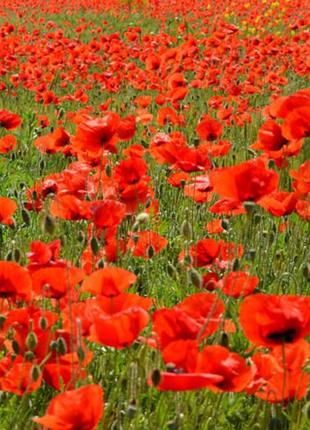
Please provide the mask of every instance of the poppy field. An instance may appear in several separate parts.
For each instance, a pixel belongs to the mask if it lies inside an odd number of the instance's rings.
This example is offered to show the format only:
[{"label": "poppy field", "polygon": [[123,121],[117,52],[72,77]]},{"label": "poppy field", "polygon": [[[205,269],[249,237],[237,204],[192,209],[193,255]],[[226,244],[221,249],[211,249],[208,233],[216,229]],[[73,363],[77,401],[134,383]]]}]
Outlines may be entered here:
[{"label": "poppy field", "polygon": [[0,430],[50,429],[55,430],[305,430],[310,429],[310,136],[310,8],[305,0],[108,0],[5,0],[0,15]]}]

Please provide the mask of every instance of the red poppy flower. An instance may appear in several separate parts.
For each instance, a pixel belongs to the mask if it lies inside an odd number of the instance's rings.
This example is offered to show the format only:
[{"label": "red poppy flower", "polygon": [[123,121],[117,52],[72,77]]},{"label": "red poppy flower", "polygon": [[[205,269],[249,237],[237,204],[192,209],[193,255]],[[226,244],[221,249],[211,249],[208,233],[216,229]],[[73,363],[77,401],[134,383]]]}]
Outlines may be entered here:
[{"label": "red poppy flower", "polygon": [[221,135],[223,131],[223,127],[222,124],[208,115],[204,115],[202,119],[198,124],[196,130],[201,140],[212,141],[218,139]]},{"label": "red poppy flower", "polygon": [[65,146],[69,144],[70,140],[70,135],[62,128],[57,128],[51,133],[44,136],[38,137],[34,142],[34,144],[39,151],[44,154],[45,153],[53,154],[60,150]]},{"label": "red poppy flower", "polygon": [[282,125],[282,132],[285,137],[289,140],[298,140],[310,136],[310,101],[309,105],[295,109],[286,116]]},{"label": "red poppy flower", "polygon": [[0,111],[0,127],[2,127],[8,130],[12,130],[16,128],[21,124],[22,120],[20,116],[5,109],[1,110]]},{"label": "red poppy flower", "polygon": [[39,269],[32,273],[33,288],[36,294],[40,295],[44,297],[50,297],[58,299],[64,296],[77,285],[81,282],[84,277],[84,272],[80,269],[73,267],[49,267],[45,268]]},{"label": "red poppy flower", "polygon": [[[215,259],[219,256],[220,250],[220,243],[213,239],[209,238],[210,239],[204,239],[200,240],[195,244],[190,246],[189,252],[192,262],[193,266],[197,267],[201,267],[206,266],[213,263]],[[185,254],[184,251],[180,254],[179,258],[182,262],[184,259]]]},{"label": "red poppy flower", "polygon": [[168,245],[168,240],[154,231],[142,231],[140,232],[135,232],[130,234],[131,237],[127,243],[127,249],[131,250],[132,254],[137,257],[142,257],[146,259],[151,258],[153,255],[158,253]]},{"label": "red poppy flower", "polygon": [[256,294],[246,298],[240,307],[239,320],[247,338],[252,342],[259,346],[273,347],[285,343],[292,343],[306,336],[310,333],[310,298],[306,297],[287,295],[280,296],[276,295]]},{"label": "red poppy flower", "polygon": [[36,391],[40,387],[42,380],[42,373],[39,373],[37,378],[33,380],[33,365],[31,362],[27,362],[22,356],[18,355],[14,360],[9,357],[6,357],[0,361],[0,367],[3,374],[0,378],[0,386],[2,391],[13,393],[20,396],[24,395],[26,393],[30,393]]},{"label": "red poppy flower", "polygon": [[298,191],[305,194],[310,193],[310,160],[308,160],[300,166],[298,170],[291,170],[290,172],[290,176],[296,180],[293,183],[293,187]]},{"label": "red poppy flower", "polygon": [[209,212],[220,215],[233,216],[247,213],[241,202],[237,200],[223,198],[219,200],[213,205],[209,208]]},{"label": "red poppy flower", "polygon": [[164,348],[171,342],[181,339],[185,340],[188,339],[202,339],[211,335],[218,329],[225,308],[223,301],[216,296],[210,293],[196,293],[188,297],[172,309],[164,308],[154,312],[153,317],[153,330],[156,335],[156,340],[160,349]]},{"label": "red poppy flower", "polygon": [[217,287],[226,295],[231,296],[235,298],[244,297],[248,295],[254,291],[259,282],[259,278],[256,276],[251,276],[245,272],[239,271],[234,271],[225,276],[217,283]]},{"label": "red poppy flower", "polygon": [[287,215],[291,213],[295,210],[295,207],[299,197],[299,193],[280,191],[276,191],[272,193],[261,198],[257,203],[257,204],[265,209],[270,213],[275,216],[282,216]]},{"label": "red poppy flower", "polygon": [[0,138],[0,154],[5,154],[9,152],[14,150],[17,144],[17,141],[15,136],[13,135],[5,135],[4,137]]},{"label": "red poppy flower", "polygon": [[106,199],[92,203],[91,208],[92,216],[92,220],[96,227],[101,229],[114,227],[120,224],[124,218],[126,214],[126,208],[125,204],[109,199]]},{"label": "red poppy flower", "polygon": [[68,220],[73,220],[90,219],[91,215],[90,206],[90,202],[81,200],[74,196],[69,194],[58,196],[52,202],[50,206],[50,212],[53,216]]},{"label": "red poppy flower", "polygon": [[52,430],[76,430],[80,429],[87,430],[95,430],[99,422],[103,415],[104,408],[103,397],[103,390],[99,385],[92,384],[86,385],[74,390],[70,390],[60,394],[53,398],[50,403],[44,416],[40,418],[34,418],[33,421]]},{"label": "red poppy flower", "polygon": [[91,293],[105,296],[110,297],[116,296],[120,294],[130,287],[132,284],[136,282],[137,277],[132,273],[124,269],[117,267],[111,267],[113,266],[100,269],[94,272],[88,277],[84,280],[81,287],[81,291],[86,291]]},{"label": "red poppy flower", "polygon": [[282,135],[282,131],[280,126],[273,120],[268,120],[261,126],[258,132],[258,140],[255,144],[251,145],[251,148],[266,151],[276,151],[282,148],[287,142],[286,138]]},{"label": "red poppy flower", "polygon": [[13,219],[12,217],[17,209],[17,205],[15,201],[9,198],[4,197],[0,197],[0,223],[4,224],[9,225],[13,224]]},{"label": "red poppy flower", "polygon": [[73,146],[78,150],[94,152],[97,152],[103,149],[115,153],[117,152],[116,144],[118,140],[116,133],[120,123],[120,117],[115,113],[109,112],[102,118],[88,119],[78,124],[76,134],[72,139]]},{"label": "red poppy flower", "polygon": [[211,346],[207,346],[199,353],[197,363],[196,372],[200,373],[204,372],[221,376],[222,380],[209,387],[209,389],[215,392],[221,392],[225,391],[232,392],[239,392],[244,391],[253,378],[253,369],[247,364],[245,359],[236,353],[230,351],[225,347],[218,345],[213,345]]},{"label": "red poppy flower", "polygon": [[299,200],[298,201],[295,208],[296,211],[299,216],[307,221],[310,221],[310,201],[308,200],[301,200],[303,199]]},{"label": "red poppy flower", "polygon": [[14,262],[4,261],[0,261],[0,297],[25,300],[29,300],[31,298],[32,290],[32,283],[31,278],[27,270]]},{"label": "red poppy flower", "polygon": [[105,345],[120,349],[130,346],[137,338],[140,333],[147,325],[149,320],[149,316],[146,310],[141,307],[134,305],[121,310],[112,314],[107,314],[103,312],[100,314],[96,314],[94,321],[90,329],[90,333],[89,340],[95,342]]},{"label": "red poppy flower", "polygon": [[211,183],[214,187],[213,191],[221,196],[243,202],[244,201],[256,201],[265,195],[269,194],[277,188],[279,180],[278,174],[275,171],[266,169],[264,161],[260,159],[253,159],[232,167],[216,169],[210,172]]}]

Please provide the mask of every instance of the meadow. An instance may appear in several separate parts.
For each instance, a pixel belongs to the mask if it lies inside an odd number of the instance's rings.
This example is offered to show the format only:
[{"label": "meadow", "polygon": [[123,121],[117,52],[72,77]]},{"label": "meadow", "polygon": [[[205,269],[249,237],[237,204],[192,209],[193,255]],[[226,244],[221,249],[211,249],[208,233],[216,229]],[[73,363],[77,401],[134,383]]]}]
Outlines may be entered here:
[{"label": "meadow", "polygon": [[305,430],[310,429],[310,199],[310,87],[310,8],[305,0],[220,0],[115,0],[107,2],[100,0],[4,0],[0,18],[0,430],[50,429],[55,430]]}]

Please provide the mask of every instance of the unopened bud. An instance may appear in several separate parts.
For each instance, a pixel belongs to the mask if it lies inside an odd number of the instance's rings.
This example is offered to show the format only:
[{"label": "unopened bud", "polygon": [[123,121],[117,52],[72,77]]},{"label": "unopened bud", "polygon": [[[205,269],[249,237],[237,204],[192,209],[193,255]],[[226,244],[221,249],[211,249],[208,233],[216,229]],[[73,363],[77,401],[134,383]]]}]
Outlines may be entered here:
[{"label": "unopened bud", "polygon": [[38,343],[38,339],[35,333],[34,332],[30,332],[27,336],[26,341],[27,348],[31,351],[32,351],[37,347]]},{"label": "unopened bud", "polygon": [[94,235],[91,239],[90,244],[91,249],[94,255],[97,255],[99,251],[100,248],[99,243],[96,237]]},{"label": "unopened bud", "polygon": [[145,212],[143,212],[139,213],[136,217],[136,222],[140,223],[144,223],[148,222],[149,218],[149,214]]},{"label": "unopened bud", "polygon": [[31,371],[31,380],[35,382],[36,381],[40,378],[41,374],[41,370],[39,366],[37,365],[33,365]]},{"label": "unopened bud", "polygon": [[56,228],[54,219],[52,216],[48,215],[46,215],[43,220],[43,225],[42,223],[43,231],[43,232],[51,235],[55,232],[55,228]]},{"label": "unopened bud", "polygon": [[57,352],[59,355],[63,355],[67,353],[67,347],[66,342],[64,338],[60,336],[57,340]]},{"label": "unopened bud", "polygon": [[48,323],[47,319],[44,317],[40,317],[39,322],[39,326],[41,330],[45,331],[47,329]]},{"label": "unopened bud", "polygon": [[202,282],[202,277],[198,271],[192,268],[192,269],[189,270],[188,275],[190,283],[196,287],[197,288],[201,288],[202,286],[203,280]]},{"label": "unopened bud", "polygon": [[158,369],[154,369],[152,373],[151,378],[153,384],[156,388],[159,385],[161,377],[160,372],[160,370]]},{"label": "unopened bud", "polygon": [[153,246],[151,245],[150,245],[147,250],[147,255],[150,259],[151,258],[154,256],[155,252],[155,250]]},{"label": "unopened bud", "polygon": [[193,234],[192,227],[191,223],[187,220],[184,220],[181,226],[181,233],[183,237],[187,240],[191,240]]},{"label": "unopened bud", "polygon": [[29,212],[25,209],[23,208],[21,212],[22,219],[23,221],[26,225],[27,226],[29,226],[31,221]]}]

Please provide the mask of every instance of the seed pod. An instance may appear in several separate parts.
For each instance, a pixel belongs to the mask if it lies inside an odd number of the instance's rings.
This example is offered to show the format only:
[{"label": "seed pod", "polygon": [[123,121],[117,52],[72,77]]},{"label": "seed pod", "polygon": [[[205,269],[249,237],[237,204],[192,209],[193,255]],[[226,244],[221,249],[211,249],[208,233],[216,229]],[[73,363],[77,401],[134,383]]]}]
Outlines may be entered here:
[{"label": "seed pod", "polygon": [[32,351],[37,347],[38,343],[38,339],[35,333],[34,332],[30,332],[27,336],[26,341],[27,348],[31,351]]},{"label": "seed pod", "polygon": [[52,342],[51,340],[50,347],[50,348],[52,351],[56,351],[58,347],[57,341],[53,340]]}]

